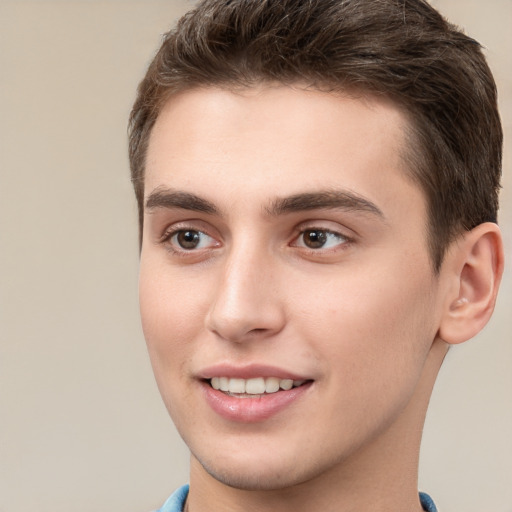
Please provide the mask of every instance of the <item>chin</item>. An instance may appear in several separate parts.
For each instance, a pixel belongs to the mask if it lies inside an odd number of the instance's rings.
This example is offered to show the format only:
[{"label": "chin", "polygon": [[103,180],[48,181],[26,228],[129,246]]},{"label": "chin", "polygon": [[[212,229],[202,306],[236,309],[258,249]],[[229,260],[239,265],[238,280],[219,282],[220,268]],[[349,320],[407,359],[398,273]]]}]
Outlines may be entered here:
[{"label": "chin", "polygon": [[269,473],[267,470],[255,471],[254,468],[247,468],[243,471],[227,469],[214,464],[214,467],[204,464],[202,464],[205,471],[212,477],[223,484],[237,489],[251,491],[272,491],[291,487],[300,483],[306,479],[294,478],[294,475],[284,475],[274,471]]},{"label": "chin", "polygon": [[250,491],[269,491],[280,490],[301,484],[318,476],[313,468],[307,468],[302,462],[295,457],[292,461],[286,461],[284,456],[277,460],[265,459],[256,461],[242,460],[231,460],[218,457],[206,459],[193,455],[207,473],[216,480],[233,488]]}]

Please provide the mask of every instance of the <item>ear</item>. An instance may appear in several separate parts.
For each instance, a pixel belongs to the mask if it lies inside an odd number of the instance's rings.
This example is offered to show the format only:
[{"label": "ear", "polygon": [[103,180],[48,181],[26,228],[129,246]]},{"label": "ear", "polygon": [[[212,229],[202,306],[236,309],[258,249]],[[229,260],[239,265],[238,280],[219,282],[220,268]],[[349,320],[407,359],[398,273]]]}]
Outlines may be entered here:
[{"label": "ear", "polygon": [[503,270],[504,261],[502,237],[498,226],[493,223],[484,223],[479,225],[452,244],[443,265],[448,265],[440,271],[447,271],[450,284],[447,298],[439,330],[439,337],[451,345],[461,343],[471,338],[481,331],[492,315]]}]

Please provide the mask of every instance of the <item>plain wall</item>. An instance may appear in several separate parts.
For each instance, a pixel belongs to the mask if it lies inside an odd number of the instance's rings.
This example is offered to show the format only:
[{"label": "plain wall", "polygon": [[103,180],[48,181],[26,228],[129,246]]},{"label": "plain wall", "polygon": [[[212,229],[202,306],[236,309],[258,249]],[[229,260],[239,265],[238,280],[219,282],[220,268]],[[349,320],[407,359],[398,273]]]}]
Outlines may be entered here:
[{"label": "plain wall", "polygon": [[[138,318],[137,291],[138,254],[135,205],[129,179],[126,145],[126,123],[137,85],[163,34],[192,3],[181,1],[140,0],[136,1],[4,1],[0,3],[0,512],[99,512],[104,511],[143,512],[158,507],[173,490],[187,480],[188,455],[161,402],[151,371]],[[510,268],[505,275],[497,310],[489,326],[475,339],[451,350],[438,380],[427,421],[421,460],[420,487],[434,496],[442,512],[512,512],[512,348],[511,337],[512,285]],[[507,138],[501,218],[509,260],[512,253],[512,171],[511,167],[512,79],[512,0],[440,0],[433,2],[441,11],[483,43],[499,84],[502,115]]]}]

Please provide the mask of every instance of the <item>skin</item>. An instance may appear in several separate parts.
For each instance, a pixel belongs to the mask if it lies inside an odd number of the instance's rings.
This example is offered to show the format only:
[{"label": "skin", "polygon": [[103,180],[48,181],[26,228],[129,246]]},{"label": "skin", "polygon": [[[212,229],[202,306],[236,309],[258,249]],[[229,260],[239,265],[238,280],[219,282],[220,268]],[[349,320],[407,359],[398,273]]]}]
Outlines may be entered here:
[{"label": "skin", "polygon": [[[191,488],[188,503],[191,512],[250,510],[295,511],[327,510],[418,511],[417,470],[421,431],[431,390],[448,345],[439,336],[440,328],[459,291],[459,273],[466,266],[458,251],[450,250],[439,274],[433,273],[426,241],[426,203],[422,191],[407,176],[403,159],[406,117],[385,99],[357,98],[282,86],[263,86],[236,92],[216,88],[192,90],[171,98],[158,118],[148,148],[145,187],[146,207],[140,269],[140,299],[143,327],[155,376],[167,409],[191,451]],[[312,380],[308,390],[289,406],[264,421],[241,423],[220,417],[205,401],[201,371],[216,364],[241,366],[253,363],[271,365]],[[323,192],[346,198],[338,206],[301,204],[292,209],[283,207],[283,198]],[[180,246],[184,231],[192,231],[201,241],[194,249]],[[325,246],[308,247],[312,234],[326,235]]]}]

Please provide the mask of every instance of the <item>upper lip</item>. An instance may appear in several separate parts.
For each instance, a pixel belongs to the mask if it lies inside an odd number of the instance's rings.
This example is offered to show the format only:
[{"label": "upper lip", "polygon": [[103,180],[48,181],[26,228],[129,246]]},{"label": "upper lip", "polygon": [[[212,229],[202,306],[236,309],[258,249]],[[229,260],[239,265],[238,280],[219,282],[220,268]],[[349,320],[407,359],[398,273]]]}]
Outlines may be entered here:
[{"label": "upper lip", "polygon": [[198,378],[207,380],[216,377],[240,378],[247,379],[261,377],[275,377],[281,379],[304,380],[311,380],[311,378],[285,369],[270,365],[262,364],[239,365],[225,364],[218,364],[201,369],[197,374]]}]

